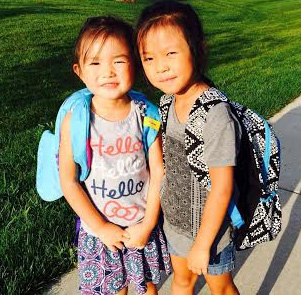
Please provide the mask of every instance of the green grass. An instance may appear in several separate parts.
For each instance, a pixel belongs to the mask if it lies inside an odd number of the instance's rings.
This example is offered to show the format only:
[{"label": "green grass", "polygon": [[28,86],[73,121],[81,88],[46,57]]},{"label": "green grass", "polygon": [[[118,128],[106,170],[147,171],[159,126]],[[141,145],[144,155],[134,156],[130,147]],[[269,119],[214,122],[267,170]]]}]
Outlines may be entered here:
[{"label": "green grass", "polygon": [[[74,230],[74,215],[63,199],[52,203],[43,202],[37,195],[35,187],[36,153],[39,139],[43,130],[52,126],[58,107],[66,96],[82,86],[70,70],[73,43],[79,29],[86,17],[113,12],[134,24],[140,11],[150,1],[142,0],[135,4],[124,4],[119,2],[96,0],[39,0],[20,0],[15,2],[1,1],[0,19],[1,23],[0,40],[0,62],[1,66],[0,79],[0,157],[1,161],[0,212],[0,294],[23,294],[38,293],[45,285],[56,277],[74,266],[76,259],[72,245]],[[241,102],[255,109],[268,118],[301,93],[300,72],[301,25],[300,21],[301,1],[259,0],[212,0],[210,1],[189,1],[202,16],[210,54],[209,73],[214,82],[234,100]],[[136,86],[136,90],[147,92],[154,101],[159,97],[140,81]]]}]

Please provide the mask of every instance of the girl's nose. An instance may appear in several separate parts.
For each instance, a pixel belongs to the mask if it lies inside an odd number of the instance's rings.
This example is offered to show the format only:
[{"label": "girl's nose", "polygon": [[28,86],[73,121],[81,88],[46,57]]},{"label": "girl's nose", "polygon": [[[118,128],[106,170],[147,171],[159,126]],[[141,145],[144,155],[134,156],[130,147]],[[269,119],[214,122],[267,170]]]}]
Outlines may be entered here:
[{"label": "girl's nose", "polygon": [[107,69],[103,71],[102,72],[102,77],[105,78],[109,78],[114,77],[114,71],[113,73],[112,69]]},{"label": "girl's nose", "polygon": [[168,64],[163,61],[158,61],[156,67],[157,73],[163,73],[169,70],[169,68]]},{"label": "girl's nose", "polygon": [[115,73],[114,74],[114,70],[112,66],[108,64],[104,64],[103,67],[100,68],[101,76],[104,78],[109,78],[114,77]]}]

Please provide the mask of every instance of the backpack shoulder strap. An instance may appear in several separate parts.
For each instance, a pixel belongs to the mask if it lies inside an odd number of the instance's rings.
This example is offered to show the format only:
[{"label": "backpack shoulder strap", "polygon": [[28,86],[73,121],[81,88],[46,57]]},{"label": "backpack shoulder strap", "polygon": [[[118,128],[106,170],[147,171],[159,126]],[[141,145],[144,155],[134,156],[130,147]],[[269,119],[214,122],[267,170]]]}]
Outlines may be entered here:
[{"label": "backpack shoulder strap", "polygon": [[87,178],[90,171],[91,163],[91,149],[89,141],[90,135],[90,114],[91,100],[92,96],[91,93],[83,93],[80,102],[73,108],[71,118],[71,139],[73,155],[74,161],[81,167],[79,177],[80,181],[83,181]]},{"label": "backpack shoulder strap", "polygon": [[165,164],[166,144],[166,136],[167,120],[170,106],[174,97],[173,95],[169,94],[165,94],[160,98],[159,111],[162,123],[161,125],[162,139],[163,160],[164,170],[165,168]]},{"label": "backpack shoulder strap", "polygon": [[[188,161],[192,171],[202,185],[210,187],[211,183],[209,175],[209,171],[207,166],[202,157],[203,153],[203,126],[206,121],[207,115],[210,109],[218,104],[223,102],[230,103],[228,99],[223,93],[218,90],[214,88],[210,88],[208,91],[204,91],[203,95],[196,101],[190,113],[189,117],[188,124],[185,136],[186,142],[189,143],[186,148],[186,152],[188,156]],[[244,221],[232,197],[228,208],[228,212],[234,226],[240,228],[244,223]],[[198,157],[198,161],[196,161],[194,155],[202,155]]]},{"label": "backpack shoulder strap", "polygon": [[160,129],[161,123],[158,107],[156,106],[147,99],[145,95],[139,92],[135,91],[130,91],[129,94],[134,101],[138,106],[142,117],[143,123],[143,144],[145,153],[148,160],[148,152],[151,145],[152,145],[156,138]]}]

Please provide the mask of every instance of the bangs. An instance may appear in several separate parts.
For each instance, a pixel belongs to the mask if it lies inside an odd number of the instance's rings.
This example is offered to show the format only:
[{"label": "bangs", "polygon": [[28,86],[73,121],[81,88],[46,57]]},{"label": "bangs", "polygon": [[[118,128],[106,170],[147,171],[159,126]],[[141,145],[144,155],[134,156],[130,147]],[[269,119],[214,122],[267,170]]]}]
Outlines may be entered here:
[{"label": "bangs", "polygon": [[100,52],[103,46],[109,35],[113,35],[103,28],[100,28],[96,30],[88,30],[84,32],[80,41],[77,45],[75,51],[75,56],[77,63],[85,63],[86,61],[91,48],[92,44],[97,41],[101,44],[99,51]]},{"label": "bangs", "polygon": [[179,17],[182,15],[179,13],[174,13],[172,14],[155,17],[148,22],[143,25],[139,28],[138,27],[137,40],[137,46],[138,52],[141,47],[143,51],[144,50],[145,44],[145,40],[147,35],[151,29],[156,29],[160,27],[173,27],[178,29],[183,33],[184,33],[182,28],[180,24],[179,23]]},{"label": "bangs", "polygon": [[[87,19],[82,27],[76,40],[74,46],[73,64],[83,65],[83,63],[87,62],[87,58],[90,58],[89,54],[93,51],[93,54],[92,58],[96,58],[99,54],[108,38],[111,37],[124,40],[128,47],[135,66],[136,66],[135,56],[134,51],[134,32],[132,26],[122,20],[115,17],[109,16],[99,16],[97,17],[91,17]],[[93,44],[97,44],[97,48],[98,52],[95,53]]]}]

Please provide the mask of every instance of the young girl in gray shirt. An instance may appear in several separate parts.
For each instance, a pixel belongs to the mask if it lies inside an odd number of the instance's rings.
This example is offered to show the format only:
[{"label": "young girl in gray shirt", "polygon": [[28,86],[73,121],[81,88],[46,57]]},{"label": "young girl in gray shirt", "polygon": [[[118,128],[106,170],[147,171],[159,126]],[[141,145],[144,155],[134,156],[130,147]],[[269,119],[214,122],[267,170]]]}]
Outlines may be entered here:
[{"label": "young girl in gray shirt", "polygon": [[239,294],[231,275],[235,260],[235,250],[232,239],[233,232],[227,211],[230,200],[239,197],[234,180],[234,167],[237,161],[238,148],[240,144],[241,130],[227,103],[223,103],[225,97],[219,90],[215,89],[204,75],[205,62],[204,39],[201,22],[191,6],[175,1],[165,1],[150,5],[141,13],[137,29],[137,45],[146,77],[152,85],[165,93],[160,99],[160,109],[162,122],[163,153],[165,165],[165,178],[162,188],[162,196],[161,203],[164,215],[164,227],[174,271],[171,293],[175,295],[191,295],[198,275],[204,275],[212,294],[235,295]]}]

